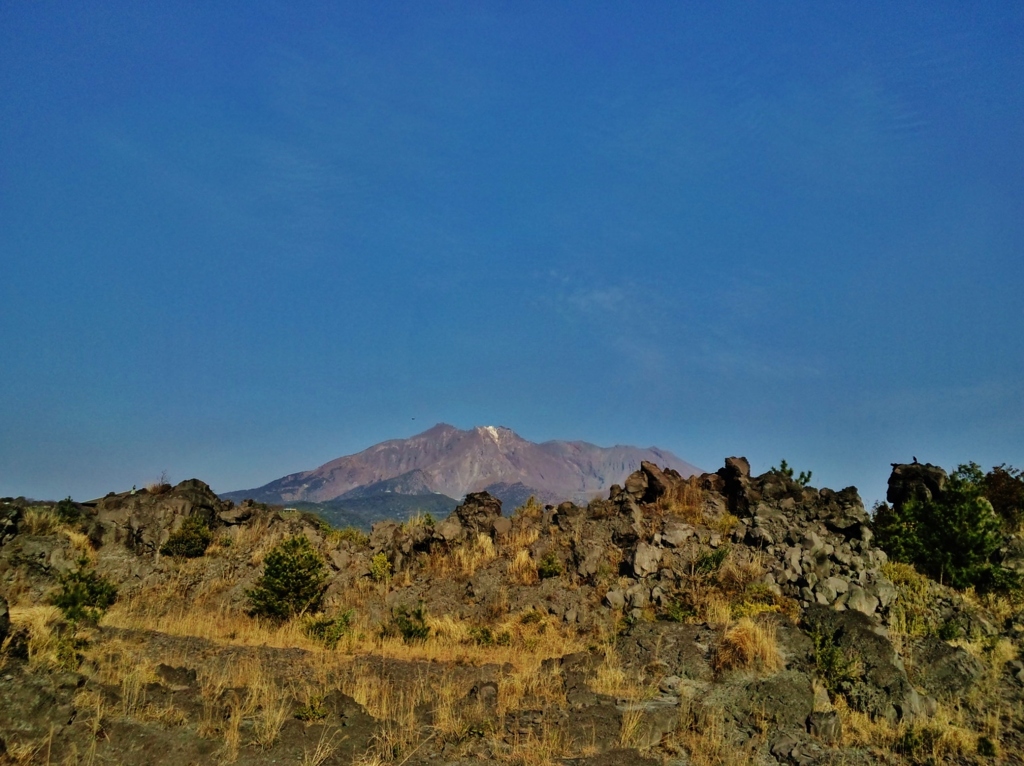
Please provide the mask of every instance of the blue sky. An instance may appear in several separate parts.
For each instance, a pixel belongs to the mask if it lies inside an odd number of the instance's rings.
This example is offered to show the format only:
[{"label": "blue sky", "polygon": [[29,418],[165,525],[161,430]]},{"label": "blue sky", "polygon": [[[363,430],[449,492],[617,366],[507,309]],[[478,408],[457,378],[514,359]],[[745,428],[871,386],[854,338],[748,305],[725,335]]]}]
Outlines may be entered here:
[{"label": "blue sky", "polygon": [[1024,12],[1021,3],[345,3],[317,9],[284,3],[147,4],[19,2],[0,5],[0,495],[86,498],[153,480],[165,470],[174,481],[197,475],[220,492],[252,486],[436,424],[504,425],[535,441],[558,438],[664,447],[711,471],[731,454],[747,455],[758,472],[785,458],[821,486],[859,486],[867,503],[882,497],[891,461],[1024,465]]}]

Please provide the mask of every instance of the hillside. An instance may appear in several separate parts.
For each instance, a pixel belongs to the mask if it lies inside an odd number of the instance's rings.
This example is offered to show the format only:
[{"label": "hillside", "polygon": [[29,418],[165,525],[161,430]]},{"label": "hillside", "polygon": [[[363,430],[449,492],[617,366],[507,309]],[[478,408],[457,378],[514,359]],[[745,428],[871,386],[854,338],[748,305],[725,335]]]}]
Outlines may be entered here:
[{"label": "hillside", "polygon": [[584,503],[607,492],[613,484],[620,483],[645,460],[676,470],[685,477],[700,471],[663,449],[620,446],[605,448],[578,441],[550,441],[538,444],[524,439],[509,429],[487,426],[464,430],[440,424],[411,438],[385,441],[354,455],[338,458],[310,471],[288,475],[257,488],[226,493],[222,497],[238,502],[247,498],[266,503],[290,505],[300,501],[323,503],[343,498],[390,492],[405,494],[437,493],[457,500],[472,492],[488,491],[514,507],[532,494],[542,502],[558,503],[567,500]]},{"label": "hillside", "polygon": [[[193,765],[204,763],[336,765],[691,766],[1010,764],[1024,761],[1024,603],[952,590],[890,560],[873,542],[873,525],[855,489],[813,489],[777,471],[751,477],[746,460],[731,457],[719,471],[688,479],[646,462],[606,497],[586,504],[528,505],[506,515],[491,495],[474,492],[443,521],[379,522],[370,535],[329,528],[309,515],[221,501],[199,480],[109,496],[85,505],[29,506],[17,499],[0,503],[0,763]],[[895,466],[889,488],[896,499],[943,491],[922,466]],[[282,620],[251,613],[291,603]]]}]

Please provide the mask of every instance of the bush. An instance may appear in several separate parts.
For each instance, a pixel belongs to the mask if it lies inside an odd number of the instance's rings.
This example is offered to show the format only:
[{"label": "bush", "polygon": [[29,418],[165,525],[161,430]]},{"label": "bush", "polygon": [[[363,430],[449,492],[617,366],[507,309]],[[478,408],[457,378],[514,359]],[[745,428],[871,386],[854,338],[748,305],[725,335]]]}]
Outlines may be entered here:
[{"label": "bush", "polygon": [[299,614],[314,613],[320,610],[326,588],[327,573],[324,560],[303,534],[284,539],[268,553],[264,563],[264,573],[253,590],[248,591],[246,595],[250,603],[249,614],[282,621]]},{"label": "bush", "polygon": [[877,543],[894,560],[910,563],[932,578],[960,589],[975,586],[982,590],[1007,589],[1018,587],[1017,577],[1012,572],[992,563],[992,557],[1002,543],[1001,524],[990,501],[983,496],[985,478],[976,464],[960,465],[950,476],[941,494],[927,501],[914,498],[897,508],[882,504],[876,507],[874,523]]},{"label": "bush", "polygon": [[996,514],[1011,532],[1016,531],[1024,521],[1024,471],[1003,464],[994,468],[985,475],[983,483],[984,494],[991,503]]},{"label": "bush", "polygon": [[116,601],[117,589],[114,584],[91,569],[87,558],[83,557],[78,560],[76,569],[58,577],[60,590],[50,598],[50,603],[59,608],[67,620],[74,622],[97,623],[103,612]]},{"label": "bush", "polygon": [[554,552],[550,552],[543,557],[537,569],[538,574],[541,579],[557,577],[562,574],[562,563]]},{"label": "bush", "polygon": [[54,508],[54,512],[61,523],[73,524],[80,520],[81,516],[81,510],[72,500],[70,496],[58,502]]},{"label": "bush", "polygon": [[418,606],[412,610],[403,605],[396,608],[393,613],[392,624],[385,631],[385,635],[400,635],[406,643],[425,640],[429,636],[430,628],[426,623],[426,613],[424,605],[421,601]]},{"label": "bush", "polygon": [[304,629],[306,635],[320,643],[329,649],[334,649],[350,628],[353,612],[349,610],[335,617],[308,617]]},{"label": "bush", "polygon": [[372,557],[370,565],[370,576],[376,582],[381,582],[386,580],[390,577],[392,570],[392,566],[385,553],[379,552]]},{"label": "bush", "polygon": [[170,535],[169,539],[160,549],[161,554],[175,557],[194,558],[203,556],[212,541],[212,534],[205,519],[197,515],[185,517],[180,529]]}]

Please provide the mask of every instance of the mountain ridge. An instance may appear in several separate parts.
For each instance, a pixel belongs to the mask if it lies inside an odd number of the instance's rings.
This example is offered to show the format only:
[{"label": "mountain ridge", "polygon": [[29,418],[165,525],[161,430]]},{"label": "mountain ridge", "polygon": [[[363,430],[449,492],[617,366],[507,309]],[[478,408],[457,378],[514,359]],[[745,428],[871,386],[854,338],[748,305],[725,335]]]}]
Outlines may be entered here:
[{"label": "mountain ridge", "polygon": [[471,492],[494,489],[496,496],[507,501],[518,500],[526,492],[545,502],[585,501],[608,491],[612,484],[620,483],[645,460],[676,470],[685,477],[700,472],[698,468],[658,447],[641,448],[624,445],[601,447],[582,441],[551,440],[539,443],[528,441],[506,426],[478,426],[465,431],[441,422],[423,432],[404,439],[390,439],[371,446],[359,452],[334,459],[311,470],[289,474],[256,488],[225,493],[221,497],[238,501],[247,498],[263,502],[286,504],[301,502],[323,503],[348,498],[364,498],[378,493],[425,494],[435,493],[458,499]]}]

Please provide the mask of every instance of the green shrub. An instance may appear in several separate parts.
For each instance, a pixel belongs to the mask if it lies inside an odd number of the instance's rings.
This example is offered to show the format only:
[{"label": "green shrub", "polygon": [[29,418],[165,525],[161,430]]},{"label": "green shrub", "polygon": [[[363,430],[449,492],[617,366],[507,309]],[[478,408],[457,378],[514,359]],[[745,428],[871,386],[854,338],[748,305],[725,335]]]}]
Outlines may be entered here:
[{"label": "green shrub", "polygon": [[287,538],[277,545],[267,554],[264,564],[264,573],[253,590],[247,592],[250,616],[261,616],[283,621],[299,614],[314,613],[320,610],[326,586],[327,575],[324,560],[303,534]]},{"label": "green shrub", "polygon": [[333,541],[340,542],[348,542],[357,547],[361,547],[366,546],[369,542],[369,537],[364,532],[357,528],[352,526],[339,529],[330,529],[326,531],[327,538]]},{"label": "green shrub", "polygon": [[817,674],[827,689],[833,696],[847,693],[859,679],[863,669],[859,658],[848,654],[836,644],[836,636],[814,629],[811,633],[814,649],[814,661]]},{"label": "green shrub", "polygon": [[984,477],[976,464],[960,465],[949,477],[941,493],[927,501],[915,498],[898,507],[881,504],[875,508],[874,526],[877,544],[894,560],[912,564],[925,574],[940,582],[960,589],[975,586],[982,590],[1009,590],[1020,586],[1015,573],[993,564],[992,557],[1002,543],[1001,524],[990,501],[984,497]]},{"label": "green shrub", "polygon": [[384,630],[384,635],[400,635],[406,643],[425,640],[429,636],[430,628],[426,623],[426,613],[424,605],[421,601],[416,608],[411,610],[403,605],[396,608],[393,612],[392,624]]},{"label": "green shrub", "polygon": [[187,558],[195,558],[203,556],[212,541],[212,533],[205,519],[197,514],[185,518],[179,530],[172,533],[167,542],[159,549],[162,555]]},{"label": "green shrub", "polygon": [[1024,471],[1003,464],[994,468],[984,476],[983,487],[984,495],[989,499],[997,516],[1001,519],[1005,527],[1011,532],[1018,530],[1024,522]]},{"label": "green shrub", "polygon": [[725,545],[720,547],[700,554],[694,562],[694,570],[695,574],[712,574],[718,571],[722,565],[729,552],[729,548]]},{"label": "green shrub", "polygon": [[72,500],[70,496],[58,502],[54,508],[54,512],[57,517],[62,523],[73,524],[80,520],[81,516],[81,509]]},{"label": "green shrub", "polygon": [[697,612],[690,604],[678,600],[674,600],[667,603],[663,609],[658,615],[659,620],[682,623],[686,622],[688,618],[696,616]]},{"label": "green shrub", "polygon": [[781,460],[779,468],[773,466],[769,471],[776,473],[796,482],[802,486],[808,486],[812,476],[812,471],[803,471],[794,479],[794,469],[789,466],[786,460]]},{"label": "green shrub", "polygon": [[315,695],[309,699],[308,703],[299,707],[295,713],[295,718],[304,722],[316,722],[324,720],[328,714],[327,708],[324,704],[324,699],[322,695]]},{"label": "green shrub", "polygon": [[554,552],[548,552],[542,559],[538,566],[538,574],[541,579],[557,577],[561,574],[563,570],[561,561]]},{"label": "green shrub", "polygon": [[481,646],[490,646],[496,643],[496,639],[493,632],[490,628],[485,626],[479,627],[474,627],[469,628],[469,635],[473,642]]},{"label": "green shrub", "polygon": [[78,560],[76,569],[58,576],[59,591],[50,598],[50,603],[59,608],[67,620],[72,622],[97,623],[103,612],[116,601],[117,589],[115,585],[92,570],[87,558],[83,557]]},{"label": "green shrub", "polygon": [[376,582],[381,582],[386,580],[390,577],[392,570],[392,566],[385,553],[379,552],[372,557],[370,565],[370,576]]},{"label": "green shrub", "polygon": [[304,627],[305,634],[330,649],[334,649],[350,628],[353,611],[349,610],[335,617],[308,617]]}]

